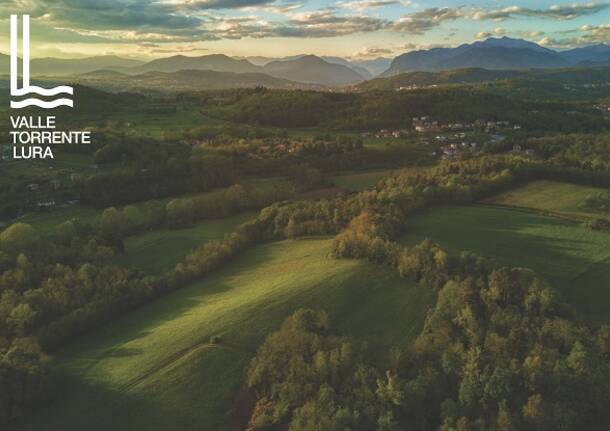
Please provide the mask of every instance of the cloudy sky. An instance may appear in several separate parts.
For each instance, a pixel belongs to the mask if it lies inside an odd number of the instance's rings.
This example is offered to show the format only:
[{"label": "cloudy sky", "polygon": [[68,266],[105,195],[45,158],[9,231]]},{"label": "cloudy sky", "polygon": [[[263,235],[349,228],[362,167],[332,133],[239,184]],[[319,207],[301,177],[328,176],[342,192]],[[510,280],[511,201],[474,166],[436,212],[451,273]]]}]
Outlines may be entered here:
[{"label": "cloudy sky", "polygon": [[186,55],[202,55],[210,53],[224,53],[235,56],[281,56],[308,53],[362,58],[389,57],[407,51],[435,46],[452,46],[489,37],[507,36],[528,39],[549,47],[561,49],[610,41],[610,2],[584,3],[560,3],[543,0],[534,1],[474,0],[468,3],[452,0],[342,0],[338,1],[316,0],[0,0],[0,52],[8,53],[9,14],[26,13],[31,15],[32,56],[74,57],[88,55],[114,54],[142,58],[161,57],[179,53]]}]

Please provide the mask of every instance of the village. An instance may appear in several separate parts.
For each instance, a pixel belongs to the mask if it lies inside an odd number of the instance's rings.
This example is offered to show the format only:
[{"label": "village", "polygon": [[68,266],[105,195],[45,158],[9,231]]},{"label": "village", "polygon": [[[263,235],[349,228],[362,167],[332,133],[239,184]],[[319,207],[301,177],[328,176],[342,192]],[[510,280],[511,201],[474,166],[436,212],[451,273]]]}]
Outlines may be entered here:
[{"label": "village", "polygon": [[375,133],[362,133],[361,137],[389,138],[400,139],[415,138],[420,145],[429,145],[437,148],[430,154],[441,159],[453,159],[466,152],[471,153],[479,152],[485,145],[492,146],[502,143],[506,138],[506,133],[521,129],[520,125],[503,120],[497,121],[489,121],[478,119],[471,123],[463,123],[459,122],[443,124],[429,116],[411,118],[411,128],[391,129],[382,129]]}]

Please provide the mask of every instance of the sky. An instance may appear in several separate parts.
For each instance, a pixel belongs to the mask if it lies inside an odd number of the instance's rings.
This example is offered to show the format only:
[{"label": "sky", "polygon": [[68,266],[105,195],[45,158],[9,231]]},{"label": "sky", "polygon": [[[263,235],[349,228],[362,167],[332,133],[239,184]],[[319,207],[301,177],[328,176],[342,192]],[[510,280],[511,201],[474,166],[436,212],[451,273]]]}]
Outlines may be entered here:
[{"label": "sky", "polygon": [[119,55],[125,57],[148,59],[180,54],[193,56],[220,53],[235,56],[253,56],[278,57],[301,54],[333,55],[356,59],[371,59],[377,57],[393,57],[403,52],[440,46],[454,46],[487,38],[504,36],[526,39],[554,49],[564,49],[600,43],[610,43],[610,2],[583,2],[476,0],[469,2],[450,0],[441,1],[393,0],[38,0],[0,0],[0,52],[9,53],[9,14],[29,14],[31,18],[31,57],[57,57],[70,58],[99,55]]}]

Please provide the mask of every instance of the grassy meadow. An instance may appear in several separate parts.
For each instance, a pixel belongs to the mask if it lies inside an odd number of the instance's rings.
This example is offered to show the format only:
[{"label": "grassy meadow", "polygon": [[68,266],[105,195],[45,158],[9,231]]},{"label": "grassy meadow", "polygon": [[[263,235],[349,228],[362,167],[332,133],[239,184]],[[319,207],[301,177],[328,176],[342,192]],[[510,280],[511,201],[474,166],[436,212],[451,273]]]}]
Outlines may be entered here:
[{"label": "grassy meadow", "polygon": [[436,208],[412,217],[408,222],[408,232],[402,240],[408,244],[414,244],[426,238],[436,241],[451,251],[468,250],[495,259],[499,264],[531,268],[558,288],[582,312],[598,321],[610,321],[610,233],[587,230],[577,223],[511,209],[476,205],[466,206],[449,206]]},{"label": "grassy meadow", "polygon": [[381,180],[394,174],[416,173],[421,172],[429,168],[426,166],[409,166],[409,167],[390,169],[381,169],[361,171],[357,171],[343,174],[333,177],[333,181],[336,186],[349,191],[360,191],[376,185]]},{"label": "grassy meadow", "polygon": [[581,206],[585,200],[587,196],[600,193],[606,191],[600,188],[547,180],[537,180],[529,183],[521,187],[505,192],[486,201],[488,203],[520,207],[524,207],[570,215],[585,216],[598,215],[591,212]]},{"label": "grassy meadow", "polygon": [[[383,344],[406,345],[420,332],[427,310],[434,301],[435,293],[401,278],[393,270],[354,260],[333,260],[329,258],[331,239],[311,238],[255,246],[209,277],[139,309],[84,337],[56,355],[56,362],[64,383],[52,403],[18,426],[18,430],[129,430],[136,429],[159,430],[238,430],[234,417],[240,417],[240,387],[247,364],[266,335],[277,328],[283,319],[302,306],[328,310],[341,333],[362,337],[374,346]],[[209,344],[210,337],[218,335],[222,340],[219,345]]]},{"label": "grassy meadow", "polygon": [[160,273],[173,267],[186,256],[190,250],[211,240],[221,239],[227,234],[234,231],[236,227],[251,218],[256,216],[257,212],[246,212],[226,217],[222,219],[206,220],[191,228],[179,229],[158,229],[130,237],[125,242],[125,253],[116,256],[115,261],[122,266],[136,267],[150,273]]}]

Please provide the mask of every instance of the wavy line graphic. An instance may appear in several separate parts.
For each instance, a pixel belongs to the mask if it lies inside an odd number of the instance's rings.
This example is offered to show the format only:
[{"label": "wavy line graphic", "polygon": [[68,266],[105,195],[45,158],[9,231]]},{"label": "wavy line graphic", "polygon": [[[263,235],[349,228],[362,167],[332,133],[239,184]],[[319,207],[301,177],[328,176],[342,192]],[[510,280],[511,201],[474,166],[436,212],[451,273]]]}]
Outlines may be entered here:
[{"label": "wavy line graphic", "polygon": [[22,101],[11,101],[10,104],[11,108],[19,109],[30,106],[35,106],[46,109],[50,109],[55,108],[59,106],[66,106],[73,107],[73,102],[71,99],[63,98],[58,99],[47,102],[39,99],[34,98],[30,98]]},{"label": "wavy line graphic", "polygon": [[63,85],[48,89],[37,86],[28,86],[28,87],[12,89],[10,93],[14,96],[22,96],[30,94],[37,94],[41,96],[54,96],[63,93],[73,95],[73,87]]}]

